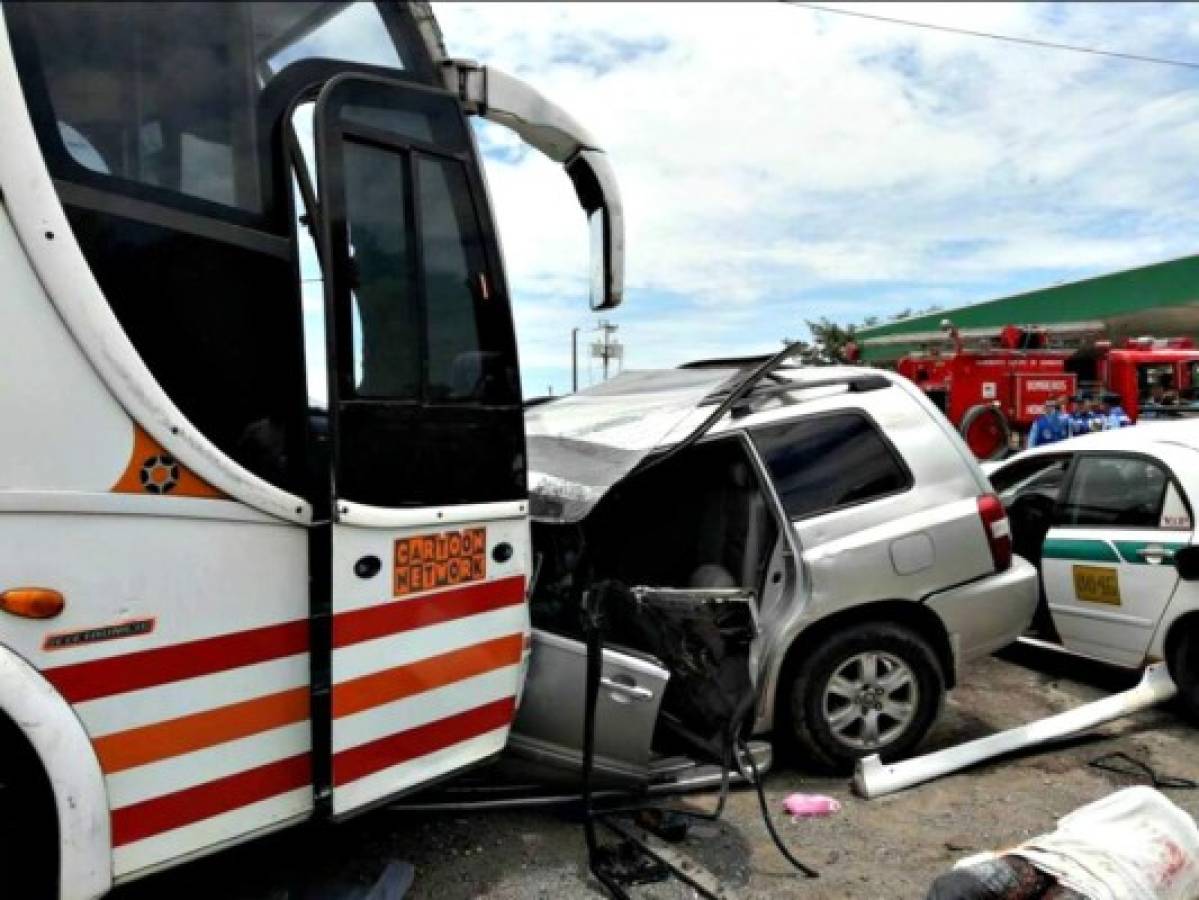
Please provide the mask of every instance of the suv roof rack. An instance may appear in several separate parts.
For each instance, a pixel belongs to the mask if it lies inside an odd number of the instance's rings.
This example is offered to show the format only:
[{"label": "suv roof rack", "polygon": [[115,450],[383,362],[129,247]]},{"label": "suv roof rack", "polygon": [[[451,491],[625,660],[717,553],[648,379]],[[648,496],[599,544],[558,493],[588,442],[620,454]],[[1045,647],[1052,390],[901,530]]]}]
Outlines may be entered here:
[{"label": "suv roof rack", "polygon": [[729,368],[746,369],[759,366],[771,359],[773,355],[756,355],[752,356],[704,359],[686,362],[678,366],[679,369],[718,369]]},{"label": "suv roof rack", "polygon": [[[767,383],[760,382],[731,404],[730,411],[735,416],[742,416],[750,413],[756,405],[762,401],[800,391],[830,387],[844,387],[846,393],[861,393],[885,389],[892,386],[892,382],[880,374],[869,374],[853,373],[812,380],[799,381],[788,379],[774,379]],[[728,391],[721,389],[705,397],[700,405],[711,405],[728,398]],[[806,402],[802,398],[797,402]]]}]

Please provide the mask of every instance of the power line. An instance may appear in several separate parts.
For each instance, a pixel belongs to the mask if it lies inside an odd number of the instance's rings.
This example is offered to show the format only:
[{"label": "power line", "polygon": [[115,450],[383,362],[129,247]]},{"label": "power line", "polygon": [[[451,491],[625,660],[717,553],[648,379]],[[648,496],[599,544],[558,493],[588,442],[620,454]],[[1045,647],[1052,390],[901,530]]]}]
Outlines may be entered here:
[{"label": "power line", "polygon": [[1053,49],[1139,62],[1193,69],[1199,69],[1199,62],[1114,51],[1029,38],[1006,35],[903,19],[848,9],[831,7],[799,0],[779,0],[785,5],[807,8],[816,11],[967,36],[983,38],[1046,49]]}]

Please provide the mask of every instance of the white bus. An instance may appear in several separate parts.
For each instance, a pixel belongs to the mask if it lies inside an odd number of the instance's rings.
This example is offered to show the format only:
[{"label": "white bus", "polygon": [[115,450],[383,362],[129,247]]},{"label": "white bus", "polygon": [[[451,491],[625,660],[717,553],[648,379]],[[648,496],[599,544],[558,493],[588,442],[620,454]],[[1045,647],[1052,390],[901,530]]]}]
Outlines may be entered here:
[{"label": "white bus", "polygon": [[314,816],[342,818],[493,756],[506,744],[530,643],[525,589],[530,567],[523,424],[513,321],[492,215],[467,114],[501,121],[566,167],[591,222],[594,308],[618,304],[622,282],[620,198],[600,148],[568,115],[511,77],[447,58],[427,4],[286,2],[172,3],[4,3],[0,28],[0,708],[0,895],[86,900],[116,884]]}]

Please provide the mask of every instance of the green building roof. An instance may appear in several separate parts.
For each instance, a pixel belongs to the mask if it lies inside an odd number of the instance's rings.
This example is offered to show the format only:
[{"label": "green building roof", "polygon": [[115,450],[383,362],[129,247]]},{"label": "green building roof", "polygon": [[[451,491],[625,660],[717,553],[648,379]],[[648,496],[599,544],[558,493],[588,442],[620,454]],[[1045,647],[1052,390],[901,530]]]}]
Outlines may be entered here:
[{"label": "green building roof", "polygon": [[1082,322],[1102,322],[1111,340],[1147,334],[1160,337],[1188,335],[1199,339],[1199,255],[1196,255],[987,301],[950,310],[944,310],[858,330],[858,341],[864,361],[893,360],[916,348],[913,344],[894,343],[894,337],[884,345],[871,346],[871,341],[880,337],[935,332],[946,318],[960,329],[1042,324],[1047,325]]}]

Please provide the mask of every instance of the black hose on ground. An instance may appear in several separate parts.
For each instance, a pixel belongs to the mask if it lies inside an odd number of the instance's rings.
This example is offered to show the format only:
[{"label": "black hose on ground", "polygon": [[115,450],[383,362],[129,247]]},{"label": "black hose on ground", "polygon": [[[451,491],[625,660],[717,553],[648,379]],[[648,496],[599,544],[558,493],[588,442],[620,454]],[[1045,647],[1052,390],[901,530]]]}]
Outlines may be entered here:
[{"label": "black hose on ground", "polygon": [[586,665],[585,706],[582,775],[583,814],[585,838],[587,846],[589,870],[617,900],[632,900],[623,887],[608,875],[599,863],[599,844],[595,827],[596,812],[593,807],[593,779],[595,740],[595,717],[600,684],[602,661],[602,591],[593,589],[584,593],[582,600],[583,627],[587,653]]},{"label": "black hose on ground", "polygon": [[[760,772],[747,744],[739,736],[739,726],[735,723],[730,725],[722,749],[722,777],[720,794],[716,808],[713,812],[677,807],[662,807],[655,804],[597,811],[593,802],[593,786],[596,714],[602,669],[604,606],[606,586],[601,584],[584,593],[581,604],[585,645],[587,649],[582,774],[582,790],[585,839],[587,844],[589,870],[617,900],[633,900],[628,893],[600,864],[600,847],[595,828],[596,820],[606,815],[631,813],[646,809],[666,810],[701,819],[714,820],[720,817],[726,805],[731,777],[733,754],[739,749],[748,763],[765,825],[778,850],[789,863],[807,878],[819,878],[819,873],[796,858],[785,845],[770,816]],[[702,886],[687,878],[687,882],[701,895],[716,900]],[[633,841],[645,853],[653,855],[637,841]],[[678,875],[685,874],[672,869]]]},{"label": "black hose on ground", "polygon": [[806,877],[812,879],[819,877],[819,872],[800,861],[786,846],[777,831],[769,812],[763,785],[756,764],[745,742],[741,741],[739,745],[741,752],[745,755],[752,773],[754,786],[757,794],[763,820],[770,835],[777,848],[786,860]]}]

